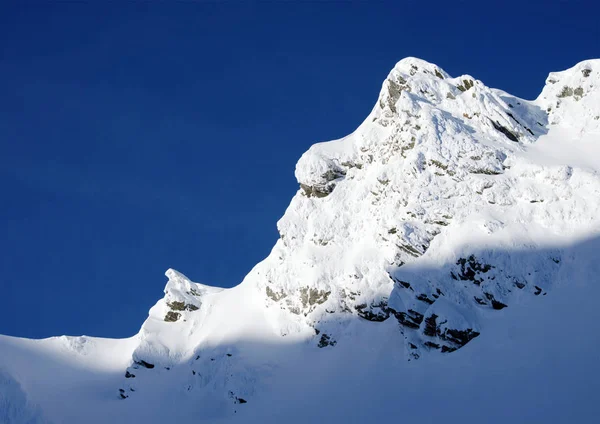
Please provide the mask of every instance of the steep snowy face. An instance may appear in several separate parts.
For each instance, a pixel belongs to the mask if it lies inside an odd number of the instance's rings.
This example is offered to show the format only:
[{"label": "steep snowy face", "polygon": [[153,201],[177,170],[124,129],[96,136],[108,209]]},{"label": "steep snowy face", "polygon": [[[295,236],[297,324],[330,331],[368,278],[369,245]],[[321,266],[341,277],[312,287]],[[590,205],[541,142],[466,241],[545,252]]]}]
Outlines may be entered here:
[{"label": "steep snowy face", "polygon": [[[537,100],[526,101],[487,86],[469,75],[453,78],[437,66],[412,57],[400,61],[386,78],[372,112],[354,132],[342,139],[313,145],[300,159],[295,170],[299,188],[278,225],[280,236],[269,256],[254,267],[241,284],[228,290],[195,283],[176,270],[168,270],[164,298],[156,302],[138,335],[124,340],[66,337],[35,341],[0,336],[0,422],[167,422],[181,420],[254,422],[271,422],[276,415],[306,423],[301,414],[355,422],[362,412],[344,406],[357,400],[365,403],[364,422],[380,414],[385,420],[399,408],[408,416],[427,421],[420,406],[437,402],[430,421],[459,419],[472,411],[471,422],[512,420],[488,414],[500,403],[518,402],[537,411],[532,415],[513,413],[524,422],[544,408],[515,392],[532,393],[541,389],[535,379],[545,375],[556,396],[547,396],[548,410],[568,415],[567,401],[578,414],[591,403],[570,389],[581,384],[587,396],[598,391],[581,377],[598,364],[594,356],[581,353],[595,349],[597,331],[586,320],[594,299],[585,299],[599,272],[594,257],[600,234],[600,60],[585,61],[568,70],[551,74]],[[544,359],[545,369],[522,362],[525,376],[513,381],[514,358],[538,354],[549,345],[555,354]],[[553,368],[560,361],[563,373],[574,355],[585,359],[583,367],[566,385],[555,384]],[[483,393],[485,415],[463,407]],[[583,349],[564,342],[565,334],[587,347]],[[505,381],[503,397],[496,398],[497,381]],[[410,384],[410,391],[397,392],[399,379]],[[468,372],[473,361],[486,360],[473,374]],[[586,288],[568,300],[573,284]],[[524,356],[515,340],[527,346]],[[561,296],[551,296],[555,286]]]},{"label": "steep snowy face", "polygon": [[[282,238],[273,252],[283,259],[271,267],[263,284],[271,300],[283,308],[300,315],[308,325],[327,333],[320,335],[319,344],[330,344],[343,335],[343,321],[353,315],[372,321],[397,320],[406,340],[407,358],[416,358],[428,351],[452,352],[480,334],[481,314],[506,307],[522,294],[544,295],[558,273],[561,261],[560,249],[548,249],[535,257],[521,252],[577,234],[598,230],[599,182],[597,172],[564,165],[546,166],[527,153],[530,147],[556,125],[548,121],[548,113],[538,105],[545,100],[560,101],[560,95],[546,88],[540,100],[531,103],[489,88],[469,75],[453,78],[437,66],[410,57],[398,63],[384,83],[379,99],[371,114],[354,133],[340,140],[314,145],[298,162],[296,173],[301,189],[278,225]],[[574,125],[581,123],[580,108],[598,112],[598,95],[593,89],[593,77],[587,84],[580,81],[591,77],[592,61],[559,74],[566,84],[581,86],[586,97],[566,99],[560,116]],[[587,131],[597,128],[585,123]]]},{"label": "steep snowy face", "polygon": [[533,103],[490,88],[468,74],[454,79],[438,66],[410,57],[399,62],[386,79],[373,111],[354,133],[341,139],[312,146],[297,163],[296,174],[300,188],[278,225],[280,237],[269,257],[255,267],[240,286],[224,291],[196,285],[175,271],[169,271],[165,298],[154,307],[142,330],[142,342],[134,355],[134,369],[145,363],[188,361],[203,349],[250,333],[264,340],[305,341],[321,348],[359,341],[352,323],[356,320],[384,323],[386,330],[401,335],[405,343],[398,347],[410,361],[430,352],[451,353],[482,333],[486,316],[519,301],[520,297],[544,295],[561,276],[562,247],[577,238],[599,232],[600,180],[597,169],[569,163],[548,153],[559,137],[558,156],[584,134],[589,148],[598,147],[599,61],[584,61],[568,71],[551,74],[540,97]]},{"label": "steep snowy face", "polygon": [[589,133],[598,133],[600,129],[600,64],[598,60],[587,60],[566,71],[549,73],[546,84],[536,103],[548,113],[550,124],[559,126],[574,133],[574,137]]}]

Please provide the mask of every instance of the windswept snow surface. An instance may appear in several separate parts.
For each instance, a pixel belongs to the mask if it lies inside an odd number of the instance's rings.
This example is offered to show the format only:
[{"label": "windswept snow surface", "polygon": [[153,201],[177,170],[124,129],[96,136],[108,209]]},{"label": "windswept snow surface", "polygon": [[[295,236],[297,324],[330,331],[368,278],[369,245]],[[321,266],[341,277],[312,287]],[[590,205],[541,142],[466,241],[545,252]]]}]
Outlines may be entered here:
[{"label": "windswept snow surface", "polygon": [[137,336],[122,340],[62,336],[41,341],[0,336],[0,423],[162,423],[182,420],[200,422],[371,422],[396,417],[413,422],[561,423],[594,421],[595,399],[600,388],[599,347],[600,243],[600,60],[587,60],[566,71],[551,73],[539,98],[530,102],[488,87],[470,75],[453,78],[436,65],[414,58],[400,60],[386,79],[374,109],[356,131],[343,139],[313,145],[298,162],[296,174],[300,187],[278,225],[280,237],[269,256],[254,267],[241,284],[229,290],[197,284],[175,270],[168,270],[165,297],[155,304]]}]

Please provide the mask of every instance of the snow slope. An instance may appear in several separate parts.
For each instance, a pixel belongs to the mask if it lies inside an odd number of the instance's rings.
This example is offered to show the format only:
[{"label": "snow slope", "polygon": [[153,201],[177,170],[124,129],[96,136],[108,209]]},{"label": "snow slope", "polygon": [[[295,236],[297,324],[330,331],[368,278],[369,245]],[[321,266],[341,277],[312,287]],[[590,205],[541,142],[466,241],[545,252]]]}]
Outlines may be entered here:
[{"label": "snow slope", "polygon": [[299,160],[295,171],[300,187],[278,225],[280,236],[270,255],[231,290],[194,283],[176,270],[168,270],[164,297],[152,308],[138,335],[124,341],[68,336],[41,340],[0,337],[0,423],[159,422],[191,419],[201,422],[323,422],[360,422],[397,416],[427,422],[566,422],[591,420],[600,375],[595,352],[600,346],[596,303],[599,293],[600,195],[600,60],[587,60],[564,72],[551,73],[539,98],[530,102],[489,87],[469,75],[453,78],[437,66],[412,57],[401,60],[386,78],[374,109],[356,131],[343,139],[313,145]]}]

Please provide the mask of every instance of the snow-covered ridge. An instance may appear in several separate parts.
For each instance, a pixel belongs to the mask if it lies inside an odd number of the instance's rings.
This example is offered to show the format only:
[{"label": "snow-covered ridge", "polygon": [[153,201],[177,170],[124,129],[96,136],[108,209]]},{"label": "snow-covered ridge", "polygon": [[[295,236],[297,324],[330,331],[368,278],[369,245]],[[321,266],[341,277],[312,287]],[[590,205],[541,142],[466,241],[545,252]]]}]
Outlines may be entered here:
[{"label": "snow-covered ridge", "polygon": [[[305,340],[320,347],[333,346],[344,337],[347,321],[353,317],[375,322],[395,320],[405,340],[406,358],[417,358],[431,351],[452,352],[479,335],[486,311],[503,309],[525,295],[546,295],[561,267],[561,249],[550,247],[530,260],[525,269],[513,256],[519,252],[598,230],[598,174],[593,170],[541,163],[529,154],[530,147],[543,141],[555,126],[548,116],[574,120],[580,109],[596,110],[599,61],[585,61],[569,70],[551,74],[539,100],[529,102],[488,87],[468,74],[454,79],[439,67],[413,57],[401,60],[385,80],[373,111],[354,133],[342,139],[313,145],[297,163],[296,176],[301,188],[278,225],[281,236],[269,257],[255,267],[241,285],[222,295],[190,282],[180,274],[170,271],[165,297],[151,312],[151,317],[142,329],[144,343],[137,356],[187,358],[194,356],[189,343],[178,349],[173,328],[183,329],[196,341],[194,346],[209,342],[211,335],[195,338],[225,304],[220,298],[248,296],[253,302],[244,302],[234,313],[260,315],[263,327],[260,331],[276,338]],[[553,88],[558,80],[582,89],[571,97]],[[236,332],[254,331],[255,323],[241,319]],[[547,101],[565,104],[559,114],[545,109]],[[214,293],[201,307],[197,294]],[[175,342],[155,342],[167,333]],[[230,329],[226,323],[218,330],[226,334]]]},{"label": "snow-covered ridge", "polygon": [[[600,234],[600,60],[587,60],[566,71],[551,73],[539,98],[530,102],[489,87],[470,75],[453,78],[440,67],[415,58],[400,60],[385,80],[372,112],[352,134],[338,140],[313,145],[299,160],[295,173],[300,187],[277,226],[281,236],[268,257],[254,267],[241,284],[228,290],[195,283],[176,270],[168,270],[164,297],[151,310],[138,335],[119,347],[118,375],[110,389],[124,416],[152,399],[172,398],[174,404],[211,405],[221,419],[259,398],[270,382],[288,365],[307,357],[318,363],[327,355],[344,355],[349,350],[373,351],[397,362],[424,361],[458,355],[465,345],[478,342],[502,315],[532,301],[543,302],[556,287],[587,278],[585,257],[577,257],[569,246]],[[60,341],[81,353],[100,342],[90,338]],[[15,378],[9,385],[15,393],[29,393],[28,381]],[[62,423],[59,410],[50,415]],[[98,349],[100,359],[108,350]],[[197,406],[198,415],[208,411]]]}]

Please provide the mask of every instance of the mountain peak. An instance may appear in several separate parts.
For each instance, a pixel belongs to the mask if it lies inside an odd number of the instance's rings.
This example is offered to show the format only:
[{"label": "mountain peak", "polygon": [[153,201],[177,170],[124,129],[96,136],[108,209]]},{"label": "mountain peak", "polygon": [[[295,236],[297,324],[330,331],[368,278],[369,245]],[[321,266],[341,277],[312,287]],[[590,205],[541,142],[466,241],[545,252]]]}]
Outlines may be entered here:
[{"label": "mountain peak", "polygon": [[450,77],[443,69],[436,65],[415,57],[406,57],[396,63],[396,64],[387,78],[401,76],[405,79],[418,75],[434,76],[442,79]]},{"label": "mountain peak", "polygon": [[558,125],[583,133],[600,132],[600,58],[583,61],[564,71],[550,73],[542,92],[535,102],[548,113],[549,124]]},{"label": "mountain peak", "polygon": [[[551,349],[572,345],[572,338],[588,344],[595,353],[594,330],[582,330],[598,321],[581,318],[580,302],[574,301],[564,310],[544,301],[560,299],[553,290],[592,283],[600,271],[595,259],[600,232],[600,165],[584,159],[598,156],[598,91],[600,60],[585,61],[566,71],[553,73],[537,101],[527,101],[493,88],[468,75],[453,78],[437,66],[412,57],[400,60],[386,79],[373,110],[352,134],[338,140],[315,144],[297,161],[296,174],[300,187],[277,225],[280,236],[268,257],[255,266],[237,287],[222,289],[195,283],[179,272],[168,269],[165,296],[154,305],[136,337],[120,341],[89,338],[57,338],[34,342],[0,337],[0,385],[23,405],[38,403],[44,414],[49,411],[56,420],[111,422],[199,420],[253,422],[248,411],[262,422],[281,404],[290,412],[310,409],[296,399],[315,397],[315,404],[342,392],[339,403],[347,402],[347,395],[371,402],[389,394],[385,420],[398,400],[398,381],[411,382],[400,401],[410,402],[415,382],[423,382],[422,399],[429,401],[437,386],[469,388],[482,367],[468,374],[473,361],[488,361],[487,393],[495,392],[499,376],[497,361],[514,372],[514,362],[530,355],[536,362]],[[341,420],[337,400],[318,410],[318,420]],[[513,336],[517,328],[529,328],[518,340],[529,348],[523,356]],[[462,390],[435,392],[437,401]],[[464,410],[470,396],[449,405]],[[522,388],[518,385],[505,396],[513,400]],[[535,314],[544,303],[547,321]],[[582,237],[596,237],[596,243],[581,243]],[[499,356],[495,351],[508,345],[514,347]],[[317,396],[312,392],[323,385],[328,388]],[[97,391],[78,390],[96,383]],[[72,396],[86,400],[81,408]],[[585,155],[574,147],[585,144]],[[51,356],[48,369],[39,368]],[[56,381],[68,381],[56,391]],[[41,380],[51,389],[39,390]],[[362,421],[373,419],[371,409]],[[594,311],[594,299],[585,299]],[[406,366],[407,360],[423,366]]]}]

